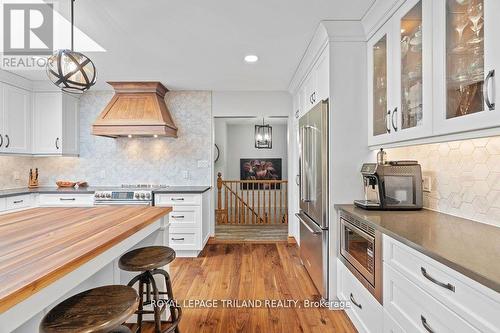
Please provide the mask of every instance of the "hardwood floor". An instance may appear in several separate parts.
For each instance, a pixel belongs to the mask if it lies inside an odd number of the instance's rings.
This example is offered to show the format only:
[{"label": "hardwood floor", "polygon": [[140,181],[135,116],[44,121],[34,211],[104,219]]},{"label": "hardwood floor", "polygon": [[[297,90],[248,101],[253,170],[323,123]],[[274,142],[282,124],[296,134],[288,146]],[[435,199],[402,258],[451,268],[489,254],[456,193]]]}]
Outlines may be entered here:
[{"label": "hardwood floor", "polygon": [[[298,300],[317,300],[319,296],[309,277],[300,262],[297,246],[283,242],[272,244],[208,244],[198,258],[177,258],[171,266],[174,294],[179,301],[190,299],[205,300],[226,300],[230,299],[247,300],[261,300],[268,299],[283,300],[287,299]],[[231,333],[235,332],[244,333],[319,332],[323,333],[334,332],[357,332],[344,311],[333,311],[322,308],[232,308],[227,307],[209,308],[192,308],[184,307],[180,328],[182,333]],[[154,332],[149,326],[144,332]]]},{"label": "hardwood floor", "polygon": [[231,225],[216,225],[215,230],[215,239],[218,240],[247,241],[287,241],[288,237],[288,225],[284,224],[272,225]]}]

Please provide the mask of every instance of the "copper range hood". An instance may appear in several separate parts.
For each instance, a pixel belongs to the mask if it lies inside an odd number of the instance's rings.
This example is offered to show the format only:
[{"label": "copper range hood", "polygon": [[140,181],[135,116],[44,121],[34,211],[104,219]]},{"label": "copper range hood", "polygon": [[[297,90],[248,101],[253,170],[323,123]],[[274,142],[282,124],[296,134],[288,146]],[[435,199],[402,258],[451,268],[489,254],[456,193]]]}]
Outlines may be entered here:
[{"label": "copper range hood", "polygon": [[115,94],[112,99],[100,115],[92,126],[92,134],[95,135],[115,138],[131,136],[152,137],[164,136],[165,137],[177,137],[177,128],[174,123],[165,102],[164,98],[168,90],[164,85],[159,82],[107,82],[115,89]]}]

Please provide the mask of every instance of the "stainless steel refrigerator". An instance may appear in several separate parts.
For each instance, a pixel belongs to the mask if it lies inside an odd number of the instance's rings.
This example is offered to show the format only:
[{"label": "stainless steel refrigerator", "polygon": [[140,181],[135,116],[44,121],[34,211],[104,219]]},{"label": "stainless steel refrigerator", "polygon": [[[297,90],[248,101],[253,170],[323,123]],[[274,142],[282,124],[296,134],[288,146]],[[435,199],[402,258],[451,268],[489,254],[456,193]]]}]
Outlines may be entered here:
[{"label": "stainless steel refrigerator", "polygon": [[328,101],[323,101],[299,119],[300,155],[300,211],[297,215],[300,222],[300,257],[313,282],[324,299],[328,299],[328,258],[329,236],[328,195]]}]

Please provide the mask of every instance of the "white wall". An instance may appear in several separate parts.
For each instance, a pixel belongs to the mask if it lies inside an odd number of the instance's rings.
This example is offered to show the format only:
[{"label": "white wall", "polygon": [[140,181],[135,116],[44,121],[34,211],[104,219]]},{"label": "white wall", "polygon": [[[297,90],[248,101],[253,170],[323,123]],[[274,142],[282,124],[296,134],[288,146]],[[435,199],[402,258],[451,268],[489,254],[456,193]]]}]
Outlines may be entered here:
[{"label": "white wall", "polygon": [[225,166],[226,174],[222,176],[226,179],[236,180],[240,179],[240,159],[257,158],[282,158],[282,179],[286,180],[288,175],[287,166],[288,147],[287,142],[287,126],[283,124],[272,125],[272,149],[259,149],[255,148],[255,143],[254,124],[227,124],[227,133],[226,162]]}]

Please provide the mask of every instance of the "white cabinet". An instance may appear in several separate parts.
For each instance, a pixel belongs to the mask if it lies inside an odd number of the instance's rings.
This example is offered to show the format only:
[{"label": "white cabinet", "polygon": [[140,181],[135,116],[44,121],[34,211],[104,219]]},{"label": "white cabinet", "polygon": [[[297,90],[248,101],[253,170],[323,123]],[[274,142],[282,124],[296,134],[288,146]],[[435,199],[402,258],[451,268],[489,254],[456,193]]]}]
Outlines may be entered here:
[{"label": "white cabinet", "polygon": [[432,10],[432,0],[408,0],[401,7],[369,41],[367,49],[368,75],[368,114],[369,126],[368,130],[370,146],[428,136],[432,134],[432,35],[433,31]]},{"label": "white cabinet", "polygon": [[30,92],[7,84],[0,84],[2,101],[0,108],[0,152],[4,153],[21,154],[31,154],[31,134],[32,130],[31,123],[31,119],[32,101]]},{"label": "white cabinet", "polygon": [[[498,315],[498,309],[500,309],[500,294],[477,283],[415,250],[389,237],[384,235],[383,245],[384,251],[383,255],[384,263],[384,305],[385,309],[401,308],[401,302],[412,302],[405,298],[422,298],[411,292],[428,294],[433,302],[442,304],[451,312],[455,313],[461,318],[483,332],[495,332],[500,325],[500,319]],[[414,324],[421,324],[416,316],[416,309],[412,309]],[[399,314],[391,313],[395,319],[403,325],[398,318]],[[437,328],[443,323],[436,322],[436,328],[436,332],[442,331]],[[404,276],[405,281],[400,281],[399,275]],[[424,317],[430,320],[428,316],[436,316],[430,313]],[[424,307],[431,301],[419,304]],[[393,270],[400,274],[390,274]],[[410,294],[404,297],[402,293]]]},{"label": "white cabinet", "polygon": [[500,30],[500,21],[497,16],[500,11],[500,1],[496,0],[457,1],[445,0],[434,1],[435,32],[434,53],[435,70],[434,79],[436,83],[434,125],[436,134],[444,134],[468,131],[500,126],[500,106],[497,101],[500,96],[500,85],[498,79],[500,68],[500,41],[498,37]]},{"label": "white cabinet", "polygon": [[392,317],[393,316],[405,332],[460,332],[467,333],[479,331],[435,299],[412,283],[402,275],[394,270],[388,265],[384,263],[384,307]]},{"label": "white cabinet", "polygon": [[500,86],[497,82],[500,68],[500,43],[498,36],[500,21],[495,17],[500,10],[500,2],[496,0],[459,1],[455,0],[405,0],[396,11],[387,21],[369,40],[367,49],[368,57],[368,145],[376,148],[384,144],[408,144],[415,140],[424,139],[428,142],[443,140],[444,136],[450,135],[450,140],[485,135],[481,130],[496,128],[493,133],[500,131],[500,111],[497,99],[500,94]]},{"label": "white cabinet", "polygon": [[168,242],[170,247],[176,251],[178,257],[196,257],[201,251],[208,240],[209,234],[209,214],[207,214],[209,209],[209,200],[210,190],[203,193],[159,193],[154,195],[155,206],[172,207],[172,211],[169,215],[169,221],[170,225]]},{"label": "white cabinet", "polygon": [[38,206],[41,207],[92,207],[94,204],[94,194],[92,193],[45,193],[47,194],[42,193],[38,195]]},{"label": "white cabinet", "polygon": [[67,155],[74,156],[79,154],[79,102],[77,98],[61,92],[35,92],[34,109],[34,131],[33,154],[38,155]]},{"label": "white cabinet", "polygon": [[21,194],[23,195],[8,196],[10,197],[0,198],[0,213],[7,213],[30,208],[34,206],[33,194]]},{"label": "white cabinet", "polygon": [[350,301],[350,307],[346,308],[346,312],[353,323],[359,332],[382,332],[383,328],[383,307],[356,278],[339,259],[337,262],[337,282],[338,296],[340,300]]}]

